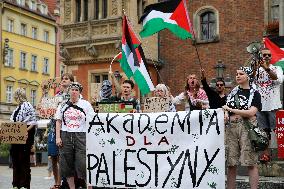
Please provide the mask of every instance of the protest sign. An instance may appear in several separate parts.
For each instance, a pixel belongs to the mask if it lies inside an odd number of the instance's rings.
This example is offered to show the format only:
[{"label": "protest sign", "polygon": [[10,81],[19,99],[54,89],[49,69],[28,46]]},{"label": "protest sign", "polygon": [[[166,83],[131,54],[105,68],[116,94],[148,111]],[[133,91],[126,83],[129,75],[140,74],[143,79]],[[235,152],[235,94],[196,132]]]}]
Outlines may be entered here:
[{"label": "protest sign", "polygon": [[93,98],[97,100],[99,100],[100,96],[99,95],[101,89],[102,83],[91,83],[91,91],[90,89],[91,95],[90,94],[91,99],[90,100]]},{"label": "protest sign", "polygon": [[283,159],[284,157],[284,111],[282,110],[276,112],[276,134],[278,150],[278,158]]},{"label": "protest sign", "polygon": [[185,189],[196,188],[212,188],[225,189],[225,160],[224,137],[224,114],[221,108],[216,110],[207,110],[187,112],[141,113],[134,114],[118,113],[98,113],[89,121],[89,125],[87,133],[86,155],[87,169],[87,181],[89,185],[100,187],[133,188],[181,188]]},{"label": "protest sign", "polygon": [[128,113],[133,112],[133,103],[129,102],[97,102],[96,104],[98,111],[98,112],[103,113]]},{"label": "protest sign", "polygon": [[165,112],[169,110],[170,104],[170,98],[151,97],[145,97],[144,100],[144,107],[143,112],[147,113],[156,112]]},{"label": "protest sign", "polygon": [[39,117],[44,119],[48,119],[52,117],[56,112],[58,105],[63,101],[63,97],[57,96],[59,97],[43,97],[41,101],[38,109]]},{"label": "protest sign", "polygon": [[2,122],[0,126],[0,141],[1,143],[16,144],[24,144],[26,143],[27,127],[26,123],[16,122]]}]

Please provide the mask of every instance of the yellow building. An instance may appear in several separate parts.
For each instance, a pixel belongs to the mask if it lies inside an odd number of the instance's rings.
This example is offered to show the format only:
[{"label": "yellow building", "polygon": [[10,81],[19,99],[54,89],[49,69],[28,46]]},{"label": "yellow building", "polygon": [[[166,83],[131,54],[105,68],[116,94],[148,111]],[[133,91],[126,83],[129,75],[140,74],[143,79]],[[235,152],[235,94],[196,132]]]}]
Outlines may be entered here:
[{"label": "yellow building", "polygon": [[11,112],[15,107],[15,102],[13,98],[13,93],[17,87],[21,87],[25,88],[28,99],[34,106],[37,104],[41,96],[41,82],[50,78],[54,78],[55,74],[55,46],[56,26],[55,21],[49,13],[46,5],[40,1],[36,0],[3,0],[0,5],[0,21],[1,29],[0,37],[1,41],[0,62],[0,76],[1,80],[0,87],[0,119],[6,119],[10,117]]}]

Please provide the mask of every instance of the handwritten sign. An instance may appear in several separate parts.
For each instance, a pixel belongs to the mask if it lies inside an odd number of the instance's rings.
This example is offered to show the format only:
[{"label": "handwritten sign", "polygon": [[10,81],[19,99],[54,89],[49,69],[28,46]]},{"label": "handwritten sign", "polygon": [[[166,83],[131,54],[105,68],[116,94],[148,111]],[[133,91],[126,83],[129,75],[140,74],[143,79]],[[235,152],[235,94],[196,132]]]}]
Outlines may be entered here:
[{"label": "handwritten sign", "polygon": [[4,143],[13,144],[25,144],[26,142],[27,127],[26,123],[16,122],[2,122],[0,126],[0,142]]},{"label": "handwritten sign", "polygon": [[133,112],[134,107],[132,103],[128,103],[112,102],[97,102],[96,105],[98,109],[98,112],[103,113],[128,113]]},{"label": "handwritten sign", "polygon": [[101,89],[102,83],[91,83],[91,90],[90,91],[91,93],[90,97],[98,100],[100,98],[99,94]]},{"label": "handwritten sign", "polygon": [[282,110],[276,112],[276,134],[277,138],[278,152],[278,158],[284,158],[284,112],[283,110],[281,111]]},{"label": "handwritten sign", "polygon": [[147,113],[156,112],[165,112],[169,110],[170,102],[170,98],[151,97],[147,97],[145,98],[144,99],[144,108],[143,112]]},{"label": "handwritten sign", "polygon": [[63,101],[63,97],[45,97],[41,100],[38,111],[39,115],[40,118],[47,119],[52,117],[56,112],[58,105]]},{"label": "handwritten sign", "polygon": [[95,114],[89,122],[87,133],[86,151],[87,173],[87,181],[90,186],[124,188],[180,188],[184,189],[199,188],[212,188],[225,189],[225,160],[224,137],[224,114],[222,109],[212,110],[208,110],[185,112],[141,113],[132,114],[128,113],[101,113]]},{"label": "handwritten sign", "polygon": [[51,78],[47,80],[45,80],[42,82],[42,86],[45,86],[47,90],[51,89],[55,89],[59,87],[60,85],[61,79],[58,77],[54,78]]}]

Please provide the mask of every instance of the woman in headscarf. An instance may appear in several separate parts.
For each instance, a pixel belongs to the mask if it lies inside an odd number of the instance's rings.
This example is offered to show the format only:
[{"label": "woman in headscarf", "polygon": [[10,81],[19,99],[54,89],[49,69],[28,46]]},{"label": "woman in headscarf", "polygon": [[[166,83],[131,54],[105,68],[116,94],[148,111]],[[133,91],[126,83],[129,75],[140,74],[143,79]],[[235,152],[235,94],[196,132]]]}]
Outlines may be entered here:
[{"label": "woman in headscarf", "polygon": [[253,75],[253,71],[248,67],[241,67],[237,70],[236,77],[236,81],[238,85],[232,90],[228,96],[226,105],[222,107],[225,111],[225,120],[229,120],[228,125],[225,130],[225,137],[227,160],[228,171],[227,182],[227,188],[231,189],[235,188],[236,175],[237,171],[237,166],[240,160],[241,166],[247,166],[250,180],[250,185],[251,189],[257,189],[259,176],[258,171],[257,162],[258,154],[254,150],[248,136],[248,131],[245,126],[244,119],[246,119],[250,122],[255,125],[257,124],[256,117],[256,113],[261,110],[261,96],[252,83]]},{"label": "woman in headscarf", "polygon": [[164,84],[158,84],[156,87],[154,92],[156,97],[165,98],[170,98],[169,110],[168,108],[167,112],[176,112],[176,108],[175,108],[174,104],[173,104],[171,99],[172,97],[170,93],[169,88]]},{"label": "woman in headscarf", "polygon": [[27,124],[27,133],[28,131],[27,137],[26,144],[12,144],[11,149],[11,154],[13,166],[13,181],[12,183],[13,187],[21,188],[30,189],[31,174],[30,163],[30,154],[33,143],[34,145],[34,140],[35,128],[37,125],[35,110],[31,103],[27,101],[25,90],[22,88],[17,88],[14,94],[14,98],[18,105],[11,115],[10,120],[14,122],[22,122]]}]

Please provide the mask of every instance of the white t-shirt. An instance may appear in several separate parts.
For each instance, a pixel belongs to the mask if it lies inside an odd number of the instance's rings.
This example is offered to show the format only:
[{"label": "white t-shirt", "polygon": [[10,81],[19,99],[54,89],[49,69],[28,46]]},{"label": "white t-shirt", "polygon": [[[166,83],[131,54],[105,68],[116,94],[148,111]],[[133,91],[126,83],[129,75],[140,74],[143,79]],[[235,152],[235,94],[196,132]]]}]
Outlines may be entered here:
[{"label": "white t-shirt", "polygon": [[73,104],[69,101],[66,103],[61,104],[57,109],[55,116],[56,121],[57,120],[61,120],[62,123],[61,128],[62,131],[73,132],[86,132],[87,128],[87,118],[95,114],[93,109],[91,105],[88,101],[81,99],[79,99],[77,103]]},{"label": "white t-shirt", "polygon": [[269,69],[270,68],[272,72],[276,73],[278,79],[276,80],[272,80],[269,78],[269,74],[261,67],[259,69],[258,73],[256,73],[256,77],[258,76],[255,81],[255,83],[257,87],[257,89],[261,95],[262,110],[260,111],[268,111],[275,110],[283,107],[280,98],[280,88],[281,84],[283,81],[283,72],[281,67],[277,66],[269,65]]}]

